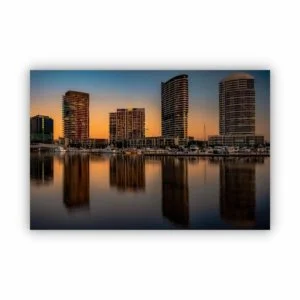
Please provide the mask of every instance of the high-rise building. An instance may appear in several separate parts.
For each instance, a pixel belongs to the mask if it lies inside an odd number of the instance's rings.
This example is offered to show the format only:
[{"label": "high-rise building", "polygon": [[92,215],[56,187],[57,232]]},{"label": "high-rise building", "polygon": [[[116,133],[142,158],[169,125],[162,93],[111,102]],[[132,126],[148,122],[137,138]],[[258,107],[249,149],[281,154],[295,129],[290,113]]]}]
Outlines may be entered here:
[{"label": "high-rise building", "polygon": [[116,141],[134,139],[140,139],[145,137],[145,108],[133,108],[131,109],[117,109],[117,111],[109,114],[109,121],[110,141]]},{"label": "high-rise building", "polygon": [[235,73],[222,80],[219,84],[219,127],[220,135],[255,135],[255,94],[254,77],[246,73]]},{"label": "high-rise building", "polygon": [[161,82],[161,116],[162,136],[165,138],[177,138],[186,139],[188,136],[188,109],[189,105],[188,86],[188,75],[183,74],[172,78],[166,82]]},{"label": "high-rise building", "polygon": [[89,137],[89,94],[87,93],[75,91],[67,91],[63,97],[63,108],[62,106],[63,112],[64,138],[71,140],[69,141],[74,141],[79,142],[87,140]]},{"label": "high-rise building", "polygon": [[208,141],[209,145],[230,146],[251,146],[264,144],[264,136],[260,135],[255,135],[255,88],[254,77],[246,73],[234,73],[223,79],[219,84],[219,131],[220,135],[209,136]]},{"label": "high-rise building", "polygon": [[32,142],[36,142],[49,143],[53,142],[53,119],[48,116],[41,115],[37,115],[35,116],[30,118],[30,141]]}]

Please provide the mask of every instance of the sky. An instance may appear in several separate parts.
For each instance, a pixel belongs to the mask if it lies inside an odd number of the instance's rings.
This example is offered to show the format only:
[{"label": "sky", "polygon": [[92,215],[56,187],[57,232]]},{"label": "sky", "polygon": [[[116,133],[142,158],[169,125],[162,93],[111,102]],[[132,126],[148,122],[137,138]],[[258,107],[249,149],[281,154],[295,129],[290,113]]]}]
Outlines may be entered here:
[{"label": "sky", "polygon": [[87,71],[81,70],[31,70],[30,75],[30,115],[46,115],[54,119],[54,138],[63,137],[62,108],[62,96],[69,90],[85,92],[90,94],[90,138],[109,138],[109,112],[114,112],[118,108],[145,108],[146,126],[146,136],[161,136],[161,83],[166,81],[175,76],[182,74],[187,74],[189,78],[189,102],[188,125],[188,135],[200,139],[204,139],[204,124],[206,129],[206,136],[219,134],[219,113],[218,84],[222,79],[235,72],[245,72],[255,77],[256,103],[256,134],[263,134],[268,142],[270,138],[270,72],[266,70],[229,70],[215,71],[211,70],[203,71],[180,70],[168,71],[119,71],[91,70]]}]

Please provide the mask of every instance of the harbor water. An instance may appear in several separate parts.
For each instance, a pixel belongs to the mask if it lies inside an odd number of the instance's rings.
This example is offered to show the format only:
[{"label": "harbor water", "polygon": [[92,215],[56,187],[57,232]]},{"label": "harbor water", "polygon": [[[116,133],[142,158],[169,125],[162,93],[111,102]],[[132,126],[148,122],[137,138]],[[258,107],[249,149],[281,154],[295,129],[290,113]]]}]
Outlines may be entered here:
[{"label": "harbor water", "polygon": [[270,157],[200,157],[121,155],[82,153],[30,153],[30,223],[31,229],[270,229]]}]

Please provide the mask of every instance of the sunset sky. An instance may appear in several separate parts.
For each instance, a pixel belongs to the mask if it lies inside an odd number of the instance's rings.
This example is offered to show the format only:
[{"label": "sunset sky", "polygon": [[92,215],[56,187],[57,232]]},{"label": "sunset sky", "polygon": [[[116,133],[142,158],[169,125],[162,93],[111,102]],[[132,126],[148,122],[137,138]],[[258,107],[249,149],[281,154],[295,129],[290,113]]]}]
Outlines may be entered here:
[{"label": "sunset sky", "polygon": [[204,123],[206,128],[206,135],[219,134],[219,118],[218,83],[229,74],[237,72],[245,72],[255,77],[256,101],[256,134],[263,134],[268,141],[270,137],[270,71],[187,71],[183,70],[175,71],[77,71],[59,71],[31,70],[30,75],[30,112],[31,116],[39,114],[49,116],[54,119],[54,138],[62,137],[62,95],[69,90],[82,91],[90,94],[90,138],[109,138],[109,112],[113,112],[118,108],[145,108],[146,120],[146,136],[161,136],[161,100],[160,95],[161,83],[166,81],[175,76],[183,73],[189,75],[189,108],[188,135],[193,136],[197,139],[202,139],[204,135]]}]

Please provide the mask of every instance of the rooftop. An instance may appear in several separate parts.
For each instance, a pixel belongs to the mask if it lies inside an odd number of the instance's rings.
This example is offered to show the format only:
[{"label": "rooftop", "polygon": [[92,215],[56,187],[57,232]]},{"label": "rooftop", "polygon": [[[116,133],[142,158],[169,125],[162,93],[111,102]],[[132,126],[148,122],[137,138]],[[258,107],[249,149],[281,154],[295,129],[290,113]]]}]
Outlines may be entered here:
[{"label": "rooftop", "polygon": [[224,78],[221,82],[229,81],[233,80],[246,79],[254,79],[254,77],[249,74],[241,72],[237,73],[234,73]]},{"label": "rooftop", "polygon": [[178,75],[172,78],[165,82],[162,82],[165,84],[170,82],[174,80],[186,78],[188,78],[188,75],[186,74],[180,74],[182,75]]},{"label": "rooftop", "polygon": [[51,117],[45,115],[41,115],[39,114],[37,115],[29,117],[32,119],[37,118],[42,118],[51,119]]},{"label": "rooftop", "polygon": [[80,91],[68,90],[65,94],[65,95],[78,94],[85,95],[89,96],[89,93],[81,92]]}]

